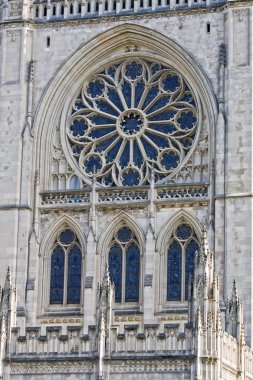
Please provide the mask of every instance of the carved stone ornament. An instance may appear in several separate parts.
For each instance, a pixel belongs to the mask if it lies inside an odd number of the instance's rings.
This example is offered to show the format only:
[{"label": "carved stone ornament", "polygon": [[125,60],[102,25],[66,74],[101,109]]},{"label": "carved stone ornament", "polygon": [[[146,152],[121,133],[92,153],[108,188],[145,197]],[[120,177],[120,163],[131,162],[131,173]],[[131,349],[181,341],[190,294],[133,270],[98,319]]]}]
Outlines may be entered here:
[{"label": "carved stone ornament", "polygon": [[58,373],[85,373],[93,371],[94,366],[92,362],[84,361],[85,362],[73,361],[69,362],[66,360],[63,362],[56,362],[58,361],[50,362],[46,361],[40,362],[11,362],[10,369],[12,374],[37,374]]},{"label": "carved stone ornament", "polygon": [[22,1],[10,1],[9,4],[9,17],[18,17],[22,16]]},{"label": "carved stone ornament", "polygon": [[143,360],[128,360],[126,361],[117,361],[117,363],[112,363],[111,368],[111,372],[150,372],[171,371],[190,371],[191,367],[191,360],[147,360],[149,361]]}]

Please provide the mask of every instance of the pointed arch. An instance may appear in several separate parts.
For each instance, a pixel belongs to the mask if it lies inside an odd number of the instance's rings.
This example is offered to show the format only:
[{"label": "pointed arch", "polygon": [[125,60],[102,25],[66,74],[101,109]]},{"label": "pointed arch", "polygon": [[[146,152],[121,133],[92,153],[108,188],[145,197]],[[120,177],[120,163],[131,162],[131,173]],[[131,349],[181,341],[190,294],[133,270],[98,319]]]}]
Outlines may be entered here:
[{"label": "pointed arch", "polygon": [[127,212],[122,211],[114,218],[109,222],[107,226],[102,232],[99,238],[97,246],[97,253],[101,254],[103,257],[106,253],[106,250],[112,239],[115,231],[117,229],[121,226],[127,226],[131,228],[135,234],[137,239],[139,242],[141,249],[141,255],[143,252],[143,250],[145,246],[145,237],[143,232],[139,226],[131,216],[126,213]]},{"label": "pointed arch", "polygon": [[[48,85],[42,97],[37,109],[34,120],[34,134],[36,142],[35,146],[36,168],[41,168],[41,184],[44,189],[48,189],[49,185],[50,159],[51,147],[47,142],[52,140],[53,132],[56,127],[64,124],[67,112],[69,111],[70,105],[86,78],[90,77],[95,71],[100,69],[109,63],[112,59],[116,60],[128,55],[132,57],[137,56],[145,58],[152,57],[163,63],[177,68],[180,73],[186,78],[188,82],[196,91],[196,100],[200,111],[199,118],[204,114],[207,119],[210,132],[210,139],[214,139],[214,128],[217,116],[217,102],[211,84],[203,70],[200,66],[188,52],[177,43],[161,33],[142,26],[127,23],[105,31],[98,35],[83,45],[66,60],[55,74],[53,78]],[[137,46],[136,52],[129,50],[129,46]],[[213,142],[211,142],[211,156],[213,156]]]},{"label": "pointed arch", "polygon": [[66,215],[61,216],[57,221],[53,223],[49,229],[48,229],[43,238],[40,247],[40,256],[44,256],[44,257],[48,255],[54,241],[58,232],[65,227],[68,227],[72,229],[76,234],[82,247],[83,253],[86,247],[86,242],[84,236],[80,227],[74,219],[69,216],[70,215],[64,214]]},{"label": "pointed arch", "polygon": [[182,223],[180,222],[185,222],[190,224],[193,228],[199,241],[201,240],[201,225],[197,219],[195,218],[190,214],[184,210],[179,210],[171,219],[167,221],[161,229],[156,242],[156,251],[161,253],[159,254],[164,254],[166,250],[168,242],[169,236],[170,236],[175,225]]},{"label": "pointed arch", "polygon": [[38,312],[43,313],[60,306],[62,311],[71,307],[81,307],[82,303],[83,286],[85,275],[85,264],[84,266],[86,247],[86,243],[81,228],[74,219],[67,215],[63,215],[58,220],[53,223],[44,236],[40,248],[40,253],[38,273]]}]

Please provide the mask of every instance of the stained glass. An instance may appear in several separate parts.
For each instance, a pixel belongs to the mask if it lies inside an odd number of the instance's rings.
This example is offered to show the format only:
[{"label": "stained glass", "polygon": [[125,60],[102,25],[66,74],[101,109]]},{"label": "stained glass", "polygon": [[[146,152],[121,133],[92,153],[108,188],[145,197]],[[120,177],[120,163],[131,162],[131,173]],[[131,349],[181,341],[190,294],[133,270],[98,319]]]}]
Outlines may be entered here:
[{"label": "stained glass", "polygon": [[138,302],[139,300],[139,286],[140,264],[140,257],[139,248],[135,243],[131,243],[127,249],[126,254],[126,258],[125,291],[125,301],[128,302]]},{"label": "stained glass", "polygon": [[172,175],[190,152],[193,146],[197,130],[197,111],[193,93],[181,74],[172,67],[166,66],[140,58],[128,58],[107,66],[105,70],[96,74],[89,80],[84,83],[82,90],[73,103],[73,111],[67,123],[67,139],[73,153],[73,158],[80,173],[91,179],[94,174],[98,183],[104,186],[136,186],[146,184],[150,176],[151,170],[154,170],[155,180],[159,181],[167,176]]},{"label": "stained glass", "polygon": [[51,268],[50,289],[50,304],[62,304],[63,302],[64,277],[64,249],[59,246],[57,246],[53,251],[51,258]]},{"label": "stained glass", "polygon": [[196,241],[192,239],[188,244],[186,247],[186,251],[185,268],[185,299],[188,300],[189,282],[191,277],[192,279],[194,275],[195,251],[196,252],[198,249],[199,246]]},{"label": "stained glass", "polygon": [[181,299],[182,272],[182,249],[180,244],[175,240],[170,244],[168,251],[167,272],[167,301],[180,301]]},{"label": "stained glass", "polygon": [[118,244],[114,244],[111,248],[109,254],[109,266],[110,278],[115,287],[115,299],[116,303],[121,301],[122,289],[122,252],[121,248]]},{"label": "stained glass", "polygon": [[74,239],[75,235],[74,235],[73,231],[72,231],[68,229],[67,229],[60,234],[60,239],[59,239],[61,243],[65,245],[69,245]]},{"label": "stained glass", "polygon": [[127,242],[132,239],[133,235],[133,234],[130,228],[126,227],[121,228],[118,232],[117,237],[119,241],[124,243]]},{"label": "stained glass", "polygon": [[67,303],[70,304],[79,304],[80,302],[81,280],[81,252],[80,248],[76,245],[71,248],[69,253],[68,256],[68,270],[67,291]]},{"label": "stained glass", "polygon": [[182,224],[177,228],[176,232],[176,236],[181,240],[186,240],[191,236],[192,232],[192,231],[191,227],[187,224]]}]

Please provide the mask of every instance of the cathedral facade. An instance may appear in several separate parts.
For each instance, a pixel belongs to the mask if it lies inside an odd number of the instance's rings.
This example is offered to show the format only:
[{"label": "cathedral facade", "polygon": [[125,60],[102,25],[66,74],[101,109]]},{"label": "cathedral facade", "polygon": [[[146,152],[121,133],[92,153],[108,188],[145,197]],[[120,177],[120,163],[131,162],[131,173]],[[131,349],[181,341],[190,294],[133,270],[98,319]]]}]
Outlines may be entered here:
[{"label": "cathedral facade", "polygon": [[0,378],[6,380],[124,380],[253,380],[253,271],[252,128],[252,1],[190,0],[1,0],[0,5],[0,184],[1,294],[0,299]]}]

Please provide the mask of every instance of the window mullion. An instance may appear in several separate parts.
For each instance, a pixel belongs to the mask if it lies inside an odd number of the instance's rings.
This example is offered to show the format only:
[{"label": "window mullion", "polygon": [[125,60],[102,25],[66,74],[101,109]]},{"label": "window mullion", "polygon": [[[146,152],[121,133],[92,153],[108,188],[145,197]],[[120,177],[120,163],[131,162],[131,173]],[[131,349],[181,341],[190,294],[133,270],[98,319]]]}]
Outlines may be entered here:
[{"label": "window mullion", "polygon": [[65,253],[65,258],[64,275],[64,288],[63,301],[63,305],[66,306],[67,304],[67,290],[68,274],[68,250],[64,249]]},{"label": "window mullion", "polygon": [[182,247],[182,262],[181,277],[182,275],[181,282],[181,301],[184,301],[185,299],[185,275],[186,273],[185,268],[186,270],[185,265],[186,262],[185,257],[185,243]]},{"label": "window mullion", "polygon": [[125,285],[126,269],[126,246],[121,246],[122,250],[122,256],[123,254],[122,261],[122,299],[121,301],[123,305],[125,302]]}]

